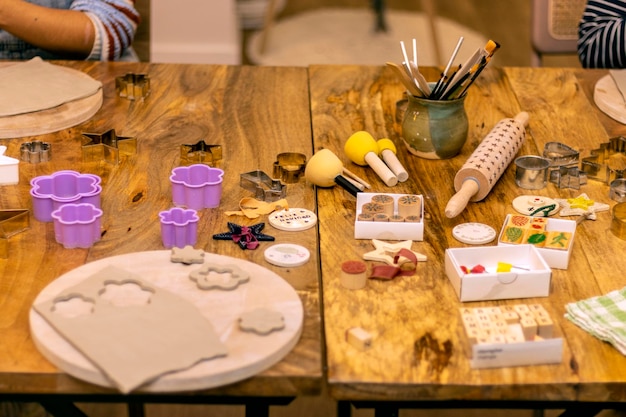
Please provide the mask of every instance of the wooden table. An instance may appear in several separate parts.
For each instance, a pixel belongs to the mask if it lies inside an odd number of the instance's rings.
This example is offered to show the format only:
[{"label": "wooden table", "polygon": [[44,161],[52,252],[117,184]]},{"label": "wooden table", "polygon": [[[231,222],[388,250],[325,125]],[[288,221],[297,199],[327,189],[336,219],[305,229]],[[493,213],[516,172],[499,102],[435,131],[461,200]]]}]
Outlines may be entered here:
[{"label": "wooden table", "polygon": [[[266,220],[224,215],[225,210],[238,210],[240,199],[255,196],[240,186],[240,174],[257,170],[272,174],[277,154],[285,152],[303,153],[308,159],[312,154],[307,71],[303,68],[262,68],[225,66],[68,62],[60,63],[81,70],[104,83],[104,103],[96,115],[84,124],[52,134],[0,141],[8,147],[6,155],[19,158],[20,144],[37,139],[51,144],[51,161],[37,164],[19,163],[19,185],[0,187],[0,209],[32,209],[29,181],[35,177],[66,169],[99,175],[102,180],[102,239],[88,249],[66,249],[54,240],[53,223],[41,223],[31,216],[30,229],[8,239],[9,259],[0,259],[0,397],[18,400],[53,400],[92,401],[246,403],[250,414],[267,414],[269,404],[285,404],[298,395],[319,395],[322,385],[322,353],[317,232],[315,228],[296,233],[276,229],[266,223],[264,232],[275,237],[277,242],[295,242],[311,250],[311,259],[307,264],[294,268],[272,266],[264,260],[263,251],[270,243],[262,243],[258,250],[242,250],[233,242],[212,240],[212,234],[228,231],[227,221],[248,226]],[[201,210],[196,248],[254,262],[276,272],[296,289],[304,307],[303,335],[297,345],[283,360],[260,374],[237,383],[198,392],[157,395],[141,394],[121,396],[115,390],[92,385],[69,376],[53,366],[38,352],[29,335],[28,314],[35,296],[50,282],[64,273],[88,262],[115,255],[148,250],[163,250],[158,213],[172,207],[171,187],[168,179],[172,169],[180,164],[180,145],[195,143],[201,141],[222,146],[223,159],[216,165],[225,171],[220,208]],[[137,152],[115,165],[105,162],[83,162],[81,154],[82,133],[103,133],[113,128],[119,137],[137,137]],[[147,99],[132,101],[117,96],[115,78],[129,73],[146,74],[150,77],[151,92]],[[315,191],[302,180],[286,186],[288,206],[315,210]]]},{"label": "wooden table", "polygon": [[[578,150],[583,157],[613,136],[626,134],[626,128],[600,113],[591,100],[594,82],[607,72],[569,69],[488,68],[470,90],[465,104],[469,120],[469,137],[460,155],[449,160],[427,160],[410,155],[402,145],[394,123],[395,105],[404,90],[387,67],[313,66],[309,67],[314,148],[327,148],[340,155],[346,167],[372,184],[371,192],[422,194],[425,202],[425,229],[423,241],[413,243],[413,249],[429,257],[413,277],[398,277],[391,281],[369,280],[365,289],[353,291],[341,287],[339,279],[341,262],[357,258],[374,249],[370,240],[354,240],[356,199],[338,187],[318,190],[324,316],[329,394],[340,402],[340,412],[349,414],[351,403],[358,407],[372,407],[396,416],[400,407],[437,407],[566,408],[573,406],[581,413],[585,407],[609,408],[626,401],[626,358],[610,345],[595,338],[564,318],[565,304],[622,288],[626,283],[626,243],[609,232],[611,216],[608,212],[598,213],[596,221],[585,221],[579,225],[568,270],[552,270],[551,292],[548,298],[460,303],[444,271],[444,253],[447,248],[468,247],[451,236],[454,225],[467,222],[486,223],[499,231],[507,213],[515,213],[510,202],[518,195],[533,194],[565,199],[587,193],[591,199],[612,205],[608,185],[590,179],[580,190],[558,188],[550,182],[543,190],[523,190],[515,185],[515,166],[509,168],[484,201],[470,204],[460,216],[449,220],[443,212],[454,191],[452,179],[471,153],[497,122],[525,110],[530,116],[526,142],[518,154],[541,155],[546,142],[558,141]],[[459,307],[505,305],[519,302],[545,304],[564,335],[563,359],[561,364],[473,370],[463,349]],[[353,131],[366,130],[376,138],[389,137],[397,143],[398,155],[410,174],[409,181],[387,188],[369,168],[353,165],[343,153],[343,144]],[[372,346],[362,352],[347,343],[344,334],[351,327],[362,327],[372,335]],[[438,72],[423,68],[428,81],[437,80]]]}]

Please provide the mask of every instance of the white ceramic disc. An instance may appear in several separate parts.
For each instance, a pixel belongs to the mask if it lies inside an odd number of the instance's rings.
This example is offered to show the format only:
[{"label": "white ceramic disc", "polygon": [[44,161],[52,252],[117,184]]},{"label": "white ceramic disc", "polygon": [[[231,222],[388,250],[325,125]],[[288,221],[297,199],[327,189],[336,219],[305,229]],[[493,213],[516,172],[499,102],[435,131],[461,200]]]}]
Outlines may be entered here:
[{"label": "white ceramic disc", "polygon": [[456,239],[463,243],[477,245],[488,243],[494,240],[496,236],[496,230],[486,224],[469,222],[471,223],[466,223],[460,224],[454,227],[452,232],[455,239]]},{"label": "white ceramic disc", "polygon": [[316,225],[317,221],[317,216],[312,211],[301,208],[291,208],[280,211],[276,211],[269,215],[269,223],[274,227],[281,230],[290,231],[300,231],[308,229]]},{"label": "white ceramic disc", "polygon": [[266,261],[274,265],[284,267],[294,267],[304,265],[310,258],[310,253],[306,248],[299,245],[284,243],[286,244],[277,244],[270,247],[265,250],[264,255]]},{"label": "white ceramic disc", "polygon": [[523,195],[514,199],[512,203],[514,209],[520,213],[528,216],[545,217],[551,216],[557,213],[561,209],[559,204],[556,200],[543,196]]}]

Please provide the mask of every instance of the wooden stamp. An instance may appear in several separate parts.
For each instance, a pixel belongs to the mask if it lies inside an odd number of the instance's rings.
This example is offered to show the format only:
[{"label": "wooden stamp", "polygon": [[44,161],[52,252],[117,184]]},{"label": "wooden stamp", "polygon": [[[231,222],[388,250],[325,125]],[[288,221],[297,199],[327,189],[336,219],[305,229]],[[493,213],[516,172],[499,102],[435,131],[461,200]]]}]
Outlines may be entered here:
[{"label": "wooden stamp", "polygon": [[346,335],[346,341],[353,346],[359,350],[363,351],[371,347],[372,341],[372,337],[370,333],[360,327],[354,327],[347,330]]}]

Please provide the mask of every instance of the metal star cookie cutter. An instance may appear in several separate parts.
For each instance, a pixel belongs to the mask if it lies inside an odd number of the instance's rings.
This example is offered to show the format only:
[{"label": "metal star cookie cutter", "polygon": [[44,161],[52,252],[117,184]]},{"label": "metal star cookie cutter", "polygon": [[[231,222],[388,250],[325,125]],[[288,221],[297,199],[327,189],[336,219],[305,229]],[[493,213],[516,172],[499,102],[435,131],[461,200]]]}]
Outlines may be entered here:
[{"label": "metal star cookie cutter", "polygon": [[20,145],[20,159],[25,162],[33,163],[46,162],[50,160],[51,152],[51,146],[49,143],[40,141],[34,141],[30,142],[25,142]]},{"label": "metal star cookie cutter", "polygon": [[286,197],[286,186],[279,180],[270,178],[265,172],[259,170],[255,170],[240,175],[240,186],[245,189],[254,193],[257,200],[272,202]]},{"label": "metal star cookie cutter", "polygon": [[599,148],[591,151],[591,156],[582,159],[582,171],[586,173],[588,178],[603,182],[609,184],[615,179],[624,177],[624,171],[626,171],[626,138],[622,136],[610,138],[609,142],[601,144]]},{"label": "metal star cookie cutter", "polygon": [[109,163],[117,165],[120,161],[120,155],[124,155],[128,156],[136,154],[137,146],[137,139],[134,137],[127,137],[117,136],[114,129],[112,129],[101,134],[89,133],[83,133],[83,138],[82,153],[83,161],[88,162],[105,161]]},{"label": "metal star cookie cutter", "polygon": [[130,100],[134,100],[147,97],[150,93],[150,79],[147,74],[127,73],[126,75],[118,77],[115,79],[116,90],[119,96]]},{"label": "metal star cookie cutter", "polygon": [[585,173],[580,171],[578,167],[572,167],[562,166],[550,172],[550,182],[556,184],[558,188],[570,188],[578,190],[581,185],[585,185],[587,182],[587,176]]},{"label": "metal star cookie cutter", "polygon": [[277,159],[274,164],[273,174],[275,178],[279,178],[285,183],[297,183],[304,172],[306,164],[306,155],[299,153],[288,152],[286,153],[281,153],[277,155]]},{"label": "metal star cookie cutter", "polygon": [[183,144],[180,148],[180,153],[181,165],[203,164],[215,167],[218,162],[222,160],[222,149],[221,145],[206,144],[205,140],[201,140],[194,144]]}]

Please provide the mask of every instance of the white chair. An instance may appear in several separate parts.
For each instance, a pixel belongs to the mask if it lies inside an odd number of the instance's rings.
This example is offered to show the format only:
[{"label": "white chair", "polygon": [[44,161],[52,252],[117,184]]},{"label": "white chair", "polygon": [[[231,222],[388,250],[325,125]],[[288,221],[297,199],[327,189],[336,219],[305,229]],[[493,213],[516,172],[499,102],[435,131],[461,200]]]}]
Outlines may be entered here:
[{"label": "white chair", "polygon": [[532,47],[531,66],[542,66],[542,56],[548,54],[568,54],[577,53],[578,26],[587,0],[533,0],[531,7],[531,31]]}]

